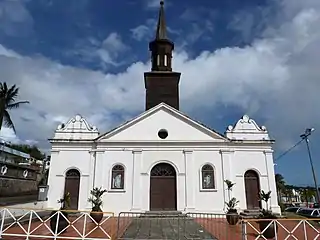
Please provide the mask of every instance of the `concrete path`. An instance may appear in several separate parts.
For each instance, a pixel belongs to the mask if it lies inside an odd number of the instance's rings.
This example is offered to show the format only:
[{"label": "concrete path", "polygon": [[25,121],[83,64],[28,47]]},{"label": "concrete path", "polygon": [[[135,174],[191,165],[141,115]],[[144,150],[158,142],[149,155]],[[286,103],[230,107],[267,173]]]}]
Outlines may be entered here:
[{"label": "concrete path", "polygon": [[216,238],[207,232],[197,223],[193,219],[186,217],[175,217],[154,217],[150,218],[146,217],[135,218],[124,233],[119,239],[127,239],[125,240],[134,239],[172,239],[176,240],[197,239],[216,240]]}]

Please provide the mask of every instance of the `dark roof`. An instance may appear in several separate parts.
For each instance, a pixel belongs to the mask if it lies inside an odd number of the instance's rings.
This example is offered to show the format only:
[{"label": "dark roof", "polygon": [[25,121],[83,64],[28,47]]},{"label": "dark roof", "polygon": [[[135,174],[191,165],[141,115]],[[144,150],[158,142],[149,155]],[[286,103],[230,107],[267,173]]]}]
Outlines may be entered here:
[{"label": "dark roof", "polygon": [[162,0],[160,2],[160,6],[158,22],[157,27],[156,36],[156,40],[167,40],[166,22],[165,21],[164,5],[164,1]]}]

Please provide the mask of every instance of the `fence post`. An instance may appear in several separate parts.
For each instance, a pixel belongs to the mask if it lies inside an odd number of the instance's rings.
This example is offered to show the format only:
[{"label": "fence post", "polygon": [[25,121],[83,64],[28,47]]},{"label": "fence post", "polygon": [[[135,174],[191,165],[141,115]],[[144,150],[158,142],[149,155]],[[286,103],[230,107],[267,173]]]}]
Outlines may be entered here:
[{"label": "fence post", "polygon": [[241,225],[242,231],[241,230],[242,234],[241,233],[242,236],[242,240],[247,240],[246,224],[245,220],[242,219],[241,221]]},{"label": "fence post", "polygon": [[7,209],[5,208],[1,209],[0,211],[1,215],[0,213],[1,218],[0,233],[0,238],[1,240],[2,236],[4,224],[5,217]]}]

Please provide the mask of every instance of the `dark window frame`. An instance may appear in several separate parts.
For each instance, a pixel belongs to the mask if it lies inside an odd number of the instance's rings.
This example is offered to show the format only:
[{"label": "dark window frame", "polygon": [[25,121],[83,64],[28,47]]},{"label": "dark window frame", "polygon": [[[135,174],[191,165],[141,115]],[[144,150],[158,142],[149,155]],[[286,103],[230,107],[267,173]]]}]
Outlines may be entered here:
[{"label": "dark window frame", "polygon": [[[124,190],[125,174],[125,170],[124,166],[120,164],[117,164],[113,166],[111,173],[111,189],[114,190]],[[120,174],[121,178],[120,187],[118,187],[114,186],[114,182],[113,179]]]},{"label": "dark window frame", "polygon": [[[209,164],[205,164],[201,169],[201,189],[204,190],[214,190],[216,189],[215,178],[215,173],[214,168],[213,166]],[[211,176],[211,181],[209,186],[206,186],[205,181],[206,176]]]}]

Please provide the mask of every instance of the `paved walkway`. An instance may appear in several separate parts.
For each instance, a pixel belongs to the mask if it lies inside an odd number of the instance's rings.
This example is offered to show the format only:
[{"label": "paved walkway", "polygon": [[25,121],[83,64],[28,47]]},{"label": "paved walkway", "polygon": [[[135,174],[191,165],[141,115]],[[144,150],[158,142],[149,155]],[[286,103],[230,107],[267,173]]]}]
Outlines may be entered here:
[{"label": "paved walkway", "polygon": [[215,240],[217,239],[207,232],[200,224],[196,223],[193,219],[185,217],[179,216],[181,217],[165,217],[151,218],[145,217],[135,218],[124,233],[119,239],[173,239],[177,240],[184,239],[198,239]]}]

